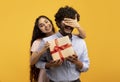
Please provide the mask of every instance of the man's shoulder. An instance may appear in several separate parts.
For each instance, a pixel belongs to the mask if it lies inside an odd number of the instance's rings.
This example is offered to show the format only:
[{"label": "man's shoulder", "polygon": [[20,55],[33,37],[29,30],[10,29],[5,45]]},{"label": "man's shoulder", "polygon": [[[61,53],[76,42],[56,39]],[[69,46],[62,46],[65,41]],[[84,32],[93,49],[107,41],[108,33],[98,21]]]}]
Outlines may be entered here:
[{"label": "man's shoulder", "polygon": [[80,38],[79,36],[73,35],[72,40],[73,38],[74,42],[76,42],[84,44],[86,43],[84,39]]},{"label": "man's shoulder", "polygon": [[85,40],[76,35],[73,35],[73,39],[78,40],[84,41]]}]

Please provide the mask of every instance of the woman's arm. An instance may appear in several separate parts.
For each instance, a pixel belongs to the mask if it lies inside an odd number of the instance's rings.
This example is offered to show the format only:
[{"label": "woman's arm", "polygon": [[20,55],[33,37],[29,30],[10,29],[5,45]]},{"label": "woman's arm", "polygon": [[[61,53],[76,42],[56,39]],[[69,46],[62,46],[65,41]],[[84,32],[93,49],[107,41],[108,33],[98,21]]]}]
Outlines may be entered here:
[{"label": "woman's arm", "polygon": [[[49,43],[46,43],[44,47],[39,51],[35,50],[34,52],[33,50],[30,58],[30,64],[32,65],[36,64],[39,59],[44,52],[49,48]],[[39,45],[38,43],[37,45]],[[33,43],[33,45],[34,45],[34,44]]]},{"label": "woman's arm", "polygon": [[77,27],[79,28],[75,28],[78,30],[79,34],[75,34],[77,35],[81,38],[83,39],[86,38],[86,34],[83,28],[81,27]]},{"label": "woman's arm", "polygon": [[75,16],[75,19],[68,18],[64,18],[64,20],[62,21],[64,24],[73,28],[76,28],[78,30],[79,34],[74,34],[78,36],[79,36],[79,37],[84,39],[85,37],[86,39],[86,34],[84,30],[80,25],[77,20],[77,16]]}]

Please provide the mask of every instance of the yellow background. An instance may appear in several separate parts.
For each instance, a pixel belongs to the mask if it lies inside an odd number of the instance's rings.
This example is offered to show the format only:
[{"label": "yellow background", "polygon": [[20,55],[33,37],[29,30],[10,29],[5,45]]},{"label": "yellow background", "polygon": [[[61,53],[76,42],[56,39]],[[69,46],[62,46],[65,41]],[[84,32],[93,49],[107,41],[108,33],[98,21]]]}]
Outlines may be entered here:
[{"label": "yellow background", "polygon": [[120,82],[120,36],[119,38],[120,32],[120,20],[120,14],[119,10],[120,6],[119,4],[119,0],[1,0],[0,3],[0,82],[29,82],[29,49],[32,32],[35,19],[40,15],[45,15],[49,17],[54,22],[55,28],[56,26],[54,20],[54,15],[57,11],[59,7],[67,5],[71,6],[77,10],[80,14],[81,15],[81,19],[80,23],[82,27],[84,27],[85,30],[87,34],[87,38],[85,39],[88,47],[90,60],[91,62],[90,69],[87,73],[82,73],[81,78],[82,82]]}]

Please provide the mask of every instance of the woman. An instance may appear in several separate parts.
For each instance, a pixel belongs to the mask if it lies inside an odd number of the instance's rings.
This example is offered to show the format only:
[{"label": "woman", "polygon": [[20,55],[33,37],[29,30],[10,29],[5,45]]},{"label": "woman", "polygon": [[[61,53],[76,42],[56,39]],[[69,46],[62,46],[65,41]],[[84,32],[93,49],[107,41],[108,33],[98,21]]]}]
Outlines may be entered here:
[{"label": "woman", "polygon": [[[31,82],[47,82],[49,81],[46,75],[45,70],[46,69],[39,69],[35,67],[36,62],[37,62],[42,54],[48,49],[49,45],[50,44],[46,43],[43,49],[42,49],[38,52],[37,50],[39,45],[42,38],[47,37],[55,33],[55,29],[51,20],[47,17],[42,15],[43,16],[40,16],[36,19],[34,27],[33,32],[31,43],[31,52],[30,63],[31,67],[30,74],[30,78]],[[70,22],[72,26],[73,23],[74,27],[75,25],[79,33],[78,36],[82,38],[85,38],[86,37],[85,33],[81,27],[79,25],[76,20],[72,19],[65,18],[63,21],[63,22],[65,25],[69,25]]]}]

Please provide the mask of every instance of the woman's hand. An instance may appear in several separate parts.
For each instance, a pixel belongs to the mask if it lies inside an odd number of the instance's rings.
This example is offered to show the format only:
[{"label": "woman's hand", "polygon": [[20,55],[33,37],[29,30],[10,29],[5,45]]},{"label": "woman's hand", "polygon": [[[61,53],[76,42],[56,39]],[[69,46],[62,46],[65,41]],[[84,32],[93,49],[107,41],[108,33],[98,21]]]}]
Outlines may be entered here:
[{"label": "woman's hand", "polygon": [[50,45],[47,41],[44,46],[45,49],[48,49]]},{"label": "woman's hand", "polygon": [[77,13],[75,16],[75,19],[68,18],[64,18],[64,20],[62,21],[64,24],[73,28],[80,28],[80,25],[77,20]]},{"label": "woman's hand", "polygon": [[62,21],[64,24],[73,28],[76,28],[78,30],[79,34],[75,34],[81,38],[84,38],[82,39],[86,38],[86,34],[84,30],[80,25],[77,20],[77,13],[75,16],[75,19],[68,18],[64,18],[64,20]]}]

